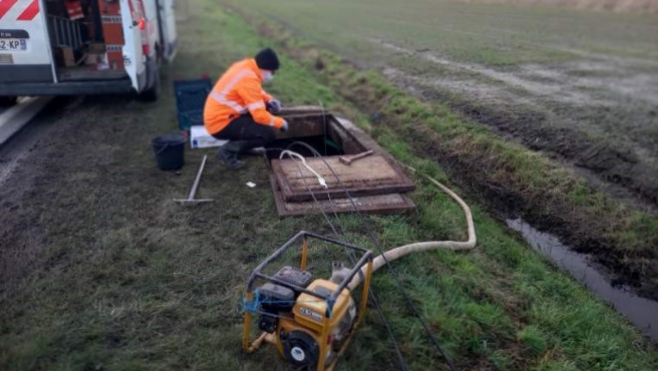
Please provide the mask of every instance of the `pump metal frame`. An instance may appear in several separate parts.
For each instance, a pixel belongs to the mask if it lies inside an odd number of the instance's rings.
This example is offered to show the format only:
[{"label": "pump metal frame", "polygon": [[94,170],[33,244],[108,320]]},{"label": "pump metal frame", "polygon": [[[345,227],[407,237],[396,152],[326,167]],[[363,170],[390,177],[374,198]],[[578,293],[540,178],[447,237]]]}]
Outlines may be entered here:
[{"label": "pump metal frame", "polygon": [[[245,295],[247,301],[253,301],[253,287],[256,279],[261,279],[301,292],[314,296],[327,302],[327,309],[323,321],[321,339],[327,339],[329,335],[329,325],[334,304],[339,295],[349,284],[356,274],[360,274],[362,268],[367,265],[362,291],[361,301],[355,322],[343,345],[331,363],[327,365],[325,361],[329,345],[327,341],[319,341],[320,352],[317,371],[331,371],[346,348],[365,313],[373,268],[373,256],[371,251],[348,243],[319,235],[311,232],[301,231],[286,242],[256,267],[249,278]],[[305,270],[309,251],[309,238],[328,242],[338,247],[354,250],[363,254],[337,289],[329,295],[324,295],[273,277],[263,274],[262,270],[276,259],[283,253],[291,248],[301,240],[301,248],[300,269]],[[275,336],[264,332],[252,342],[250,338],[251,313],[245,310],[244,315],[243,348],[246,353],[252,353],[265,341],[276,345]]]}]

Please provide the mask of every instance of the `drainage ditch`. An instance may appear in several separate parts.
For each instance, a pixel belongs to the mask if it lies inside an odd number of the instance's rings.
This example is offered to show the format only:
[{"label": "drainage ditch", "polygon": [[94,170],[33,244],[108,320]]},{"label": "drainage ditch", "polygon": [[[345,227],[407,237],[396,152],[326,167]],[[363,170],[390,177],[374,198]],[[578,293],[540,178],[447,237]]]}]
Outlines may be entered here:
[{"label": "drainage ditch", "polygon": [[506,219],[508,227],[520,233],[527,243],[544,256],[548,258],[559,268],[567,272],[597,296],[609,304],[622,314],[639,329],[654,341],[658,343],[658,302],[640,297],[632,293],[628,288],[613,286],[600,270],[590,265],[590,256],[578,253],[561,243],[557,237],[547,233],[540,232],[521,219]]}]

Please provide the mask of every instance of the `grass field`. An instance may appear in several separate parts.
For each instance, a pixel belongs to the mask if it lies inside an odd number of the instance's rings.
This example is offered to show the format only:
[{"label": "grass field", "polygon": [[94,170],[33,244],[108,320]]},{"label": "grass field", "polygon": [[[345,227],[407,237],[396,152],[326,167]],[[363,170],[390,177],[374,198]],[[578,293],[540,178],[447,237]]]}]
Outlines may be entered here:
[{"label": "grass field", "polygon": [[[177,130],[170,83],[172,78],[192,78],[208,73],[215,77],[234,60],[251,55],[270,42],[256,34],[240,17],[209,0],[194,0],[189,18],[179,24],[182,50],[168,73],[163,100],[153,106],[121,98],[90,98],[62,107],[53,118],[54,131],[27,158],[23,167],[0,188],[3,208],[11,212],[0,214],[3,277],[0,300],[0,370],[290,370],[271,349],[247,357],[240,352],[241,327],[238,306],[248,273],[273,249],[301,229],[331,233],[320,216],[278,220],[262,159],[250,158],[248,169],[232,173],[210,160],[199,195],[217,200],[213,203],[185,209],[170,200],[186,194],[202,155],[213,151],[187,151],[187,164],[180,175],[156,170],[149,142],[156,135]],[[638,334],[624,319],[547,262],[469,199],[474,210],[479,240],[478,249],[468,254],[437,252],[413,256],[395,263],[405,286],[450,355],[463,370],[654,370],[658,365],[658,351]],[[417,240],[465,237],[461,210],[445,196],[419,180],[419,188],[413,196],[419,210],[411,216],[369,217],[385,248]],[[373,283],[413,371],[445,369],[443,362],[433,353],[388,273],[380,272]],[[289,104],[312,104],[320,100],[337,112],[343,112],[367,129],[374,125],[360,110],[318,80],[318,76],[282,53],[284,66],[270,91]],[[338,368],[342,370],[377,370],[398,369],[381,321],[371,312]],[[376,139],[397,157],[442,180],[449,181],[436,163],[414,155],[413,149],[384,126],[375,130]],[[370,247],[356,216],[343,216],[333,221],[346,227],[350,239]],[[258,185],[254,190],[244,185],[250,180]]]},{"label": "grass field", "polygon": [[327,1],[285,0],[274,2],[247,0],[234,3],[268,19],[279,21],[318,45],[332,49],[357,65],[381,71],[400,86],[427,101],[445,103],[466,116],[487,125],[535,150],[543,151],[566,162],[598,180],[592,183],[619,198],[630,200],[637,208],[645,203],[658,204],[658,73],[658,22],[654,16],[580,11],[562,8],[508,4],[482,4],[440,0],[347,0]]}]

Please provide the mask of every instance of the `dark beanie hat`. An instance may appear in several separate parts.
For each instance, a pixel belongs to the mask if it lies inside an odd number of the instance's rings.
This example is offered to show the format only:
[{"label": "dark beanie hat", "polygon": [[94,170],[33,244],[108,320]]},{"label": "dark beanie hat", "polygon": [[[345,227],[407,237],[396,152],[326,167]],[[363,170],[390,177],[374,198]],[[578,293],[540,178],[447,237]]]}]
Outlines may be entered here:
[{"label": "dark beanie hat", "polygon": [[271,48],[267,48],[262,50],[256,55],[255,59],[257,64],[260,69],[269,70],[278,70],[280,65],[278,58],[275,52]]}]

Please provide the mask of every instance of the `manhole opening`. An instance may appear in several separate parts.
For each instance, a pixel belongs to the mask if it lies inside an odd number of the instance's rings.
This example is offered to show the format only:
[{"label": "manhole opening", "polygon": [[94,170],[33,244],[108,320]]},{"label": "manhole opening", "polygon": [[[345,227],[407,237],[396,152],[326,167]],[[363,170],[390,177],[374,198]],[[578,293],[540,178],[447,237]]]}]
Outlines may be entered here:
[{"label": "manhole opening", "polygon": [[[329,114],[324,115],[319,114],[317,115],[305,115],[301,117],[296,117],[292,116],[288,118],[291,128],[289,132],[279,134],[276,141],[267,146],[271,149],[289,149],[300,154],[305,157],[314,157],[312,151],[302,145],[295,144],[295,142],[302,142],[312,147],[323,156],[336,156],[356,154],[369,150],[368,148],[346,130],[336,118]],[[267,155],[270,160],[277,158],[280,154],[280,151],[267,151]]]}]

